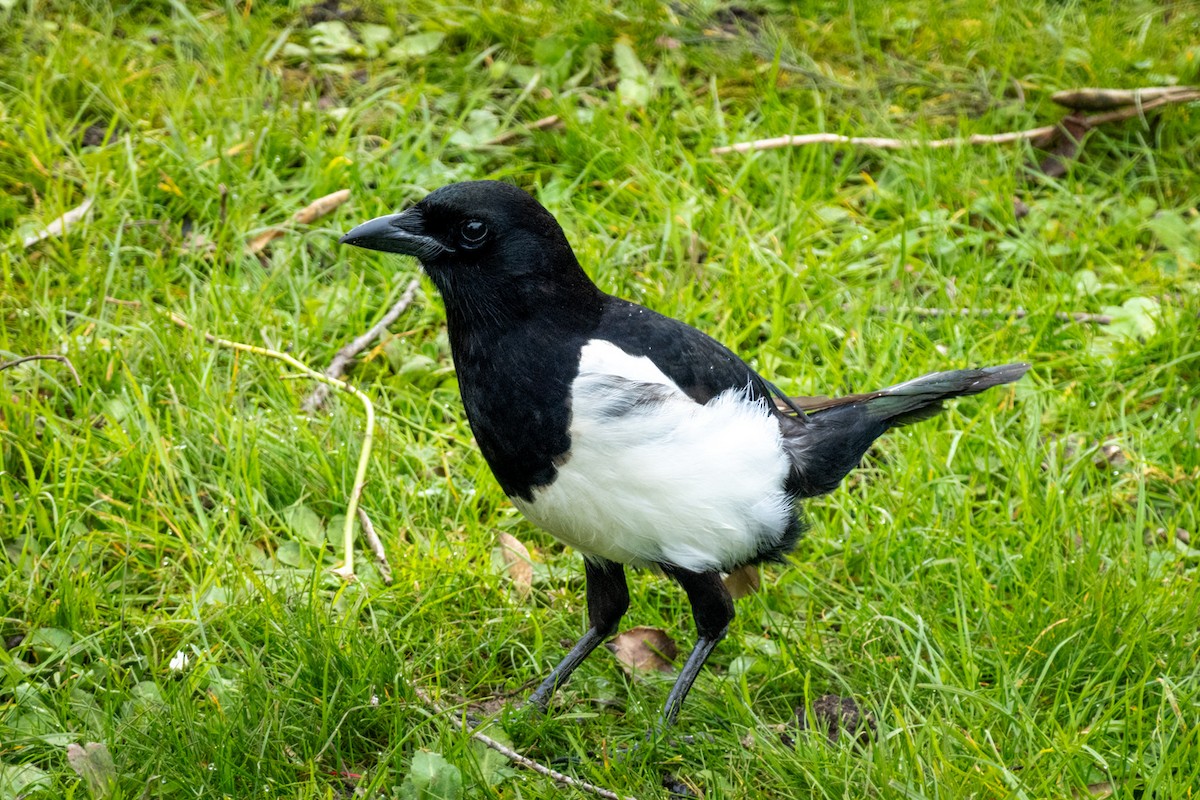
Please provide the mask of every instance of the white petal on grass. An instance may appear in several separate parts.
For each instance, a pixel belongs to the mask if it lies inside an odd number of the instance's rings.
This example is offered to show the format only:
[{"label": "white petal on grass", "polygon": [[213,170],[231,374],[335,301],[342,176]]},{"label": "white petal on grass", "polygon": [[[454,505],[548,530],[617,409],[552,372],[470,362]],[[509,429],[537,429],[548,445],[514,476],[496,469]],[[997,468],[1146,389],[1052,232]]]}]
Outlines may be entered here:
[{"label": "white petal on grass", "polygon": [[169,669],[176,672],[182,671],[187,668],[190,662],[190,658],[184,651],[180,650],[173,656],[168,665]]}]

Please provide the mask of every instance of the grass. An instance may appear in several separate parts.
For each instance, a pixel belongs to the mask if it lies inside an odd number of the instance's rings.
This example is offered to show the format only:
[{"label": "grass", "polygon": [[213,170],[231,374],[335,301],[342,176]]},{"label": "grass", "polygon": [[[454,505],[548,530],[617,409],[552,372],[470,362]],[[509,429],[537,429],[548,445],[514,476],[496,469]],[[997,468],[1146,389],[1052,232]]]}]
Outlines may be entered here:
[{"label": "grass", "polygon": [[[1195,103],[1095,132],[1061,179],[1031,173],[1022,146],[879,152],[818,147],[731,157],[708,156],[711,146],[794,131],[927,137],[1032,128],[1060,117],[1047,96],[1060,88],[1200,82],[1194,5],[1062,3],[809,4],[797,15],[776,4],[505,4],[490,10],[446,3],[86,2],[0,1],[0,361],[36,352],[68,355],[83,383],[49,360],[0,371],[0,795],[42,797],[403,797],[416,753],[434,750],[459,769],[469,796],[558,797],[553,783],[506,767],[418,701],[417,688],[449,706],[497,708],[488,731],[542,761],[585,755],[566,770],[627,795],[659,797],[662,768],[718,797],[1031,797],[1190,797],[1200,783],[1200,493],[1199,117]],[[364,505],[385,539],[397,580],[385,587],[365,550],[357,584],[330,575],[362,433],[361,408],[344,400],[310,420],[297,411],[307,387],[272,361],[216,349],[149,310],[156,303],[221,336],[286,350],[317,368],[380,315],[417,271],[413,262],[338,248],[338,233],[452,180],[495,176],[532,189],[558,218],[599,285],[708,330],[797,395],[867,390],[940,368],[1029,359],[1035,370],[1015,388],[961,401],[939,418],[887,436],[843,488],[807,508],[813,527],[788,565],[769,570],[684,706],[681,729],[710,736],[685,749],[665,743],[625,762],[605,758],[653,725],[671,676],[627,679],[605,651],[590,658],[544,720],[511,712],[583,626],[580,560],[516,515],[475,449],[458,399],[440,304],[430,286],[351,379],[374,399],[381,420]],[[853,696],[876,717],[879,732],[865,748],[793,730],[788,748],[775,728],[825,693]],[[689,647],[691,618],[681,591],[646,574],[633,578],[630,624],[661,626]],[[244,243],[322,195],[344,187],[354,199],[331,216],[275,241],[262,261]],[[534,592],[521,600],[492,557],[501,530],[530,545],[536,562]],[[112,784],[90,787],[68,766],[66,745],[105,742],[114,762]],[[20,240],[91,196],[95,208],[70,234],[23,249]],[[1029,310],[1026,317],[914,317],[911,306]],[[489,137],[553,113],[566,125],[486,147]],[[1064,324],[1055,311],[1111,311],[1112,326]],[[350,15],[318,28],[329,9]]]}]

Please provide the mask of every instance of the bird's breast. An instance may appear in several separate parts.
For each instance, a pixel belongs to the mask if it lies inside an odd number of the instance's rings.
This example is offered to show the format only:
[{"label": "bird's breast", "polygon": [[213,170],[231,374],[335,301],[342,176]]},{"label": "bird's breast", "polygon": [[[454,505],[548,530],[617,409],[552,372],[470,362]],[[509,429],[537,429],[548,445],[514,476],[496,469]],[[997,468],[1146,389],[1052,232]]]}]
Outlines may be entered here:
[{"label": "bird's breast", "polygon": [[731,389],[703,404],[693,401],[645,356],[632,356],[609,342],[594,339],[581,347],[577,373],[569,386],[568,449],[556,465],[552,480],[512,499],[528,518],[563,542],[587,554],[637,566],[668,564],[698,571],[733,568],[787,548],[797,526],[792,500],[784,489],[789,464],[782,447],[778,423],[761,400],[751,399],[747,391]]}]

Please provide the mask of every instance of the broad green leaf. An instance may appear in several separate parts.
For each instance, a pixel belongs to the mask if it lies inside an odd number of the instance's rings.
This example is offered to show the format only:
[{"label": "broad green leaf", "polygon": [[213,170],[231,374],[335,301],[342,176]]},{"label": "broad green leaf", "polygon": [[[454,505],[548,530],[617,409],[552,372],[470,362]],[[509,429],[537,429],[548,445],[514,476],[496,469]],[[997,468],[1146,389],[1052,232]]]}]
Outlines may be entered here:
[{"label": "broad green leaf", "polygon": [[36,629],[29,635],[28,642],[42,658],[52,655],[66,655],[73,643],[73,637],[70,632],[57,628],[46,627]]},{"label": "broad green leaf", "polygon": [[314,24],[309,31],[309,45],[315,54],[329,56],[353,56],[360,57],[366,54],[365,49],[355,38],[347,25],[339,20],[332,20]]},{"label": "broad green leaf", "polygon": [[[475,754],[478,768],[486,784],[490,786],[497,786],[506,780],[519,774],[513,767],[505,755],[479,741],[473,740],[470,745]],[[489,737],[503,745],[511,746],[512,742],[505,732],[497,728],[493,728],[488,731]]]},{"label": "broad green leaf", "polygon": [[1161,245],[1178,259],[1180,268],[1195,265],[1200,257],[1200,233],[1196,230],[1177,212],[1163,210],[1145,222],[1145,227],[1150,230]]},{"label": "broad green leaf", "polygon": [[1105,306],[1102,311],[1112,317],[1112,322],[1105,329],[1105,333],[1113,337],[1143,340],[1153,335],[1157,329],[1158,304],[1154,299],[1143,297],[1135,297],[1127,300],[1120,306]]},{"label": "broad green leaf", "polygon": [[46,772],[35,766],[29,764],[13,765],[0,763],[0,798],[17,798],[37,789],[48,788],[51,782],[50,777]]},{"label": "broad green leaf", "polygon": [[486,109],[475,109],[468,114],[462,126],[457,129],[451,134],[449,141],[456,146],[467,148],[475,147],[483,144],[491,139],[498,133],[500,124],[499,120],[493,111]]},{"label": "broad green leaf", "polygon": [[389,26],[376,24],[365,24],[358,28],[358,35],[361,40],[367,56],[371,58],[375,58],[384,52],[384,48],[393,38],[393,30]]},{"label": "broad green leaf", "polygon": [[386,57],[389,61],[400,61],[427,56],[437,50],[445,37],[445,33],[432,31],[408,35],[387,50]]},{"label": "broad green leaf", "polygon": [[459,768],[449,763],[440,753],[422,750],[416,753],[412,760],[409,773],[404,780],[399,791],[400,800],[457,800],[462,797],[462,776]]},{"label": "broad green leaf", "polygon": [[294,536],[301,541],[314,545],[322,545],[325,541],[325,525],[314,511],[305,504],[297,504],[284,509],[283,517]]},{"label": "broad green leaf", "polygon": [[623,105],[643,107],[648,103],[653,94],[653,89],[650,74],[627,40],[623,38],[613,44],[613,57],[620,76],[617,88],[618,98]]}]

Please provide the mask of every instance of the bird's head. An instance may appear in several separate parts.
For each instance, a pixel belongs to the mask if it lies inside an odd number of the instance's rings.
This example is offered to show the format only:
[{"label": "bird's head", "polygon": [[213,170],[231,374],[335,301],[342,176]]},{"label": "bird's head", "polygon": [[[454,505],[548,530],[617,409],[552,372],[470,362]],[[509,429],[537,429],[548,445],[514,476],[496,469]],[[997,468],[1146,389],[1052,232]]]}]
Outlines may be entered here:
[{"label": "bird's head", "polygon": [[340,243],[416,257],[449,301],[457,294],[485,292],[497,298],[545,284],[575,283],[582,272],[558,222],[536,199],[515,186],[497,181],[473,181],[448,185],[435,191],[405,211],[372,219],[352,229],[340,239]]}]

